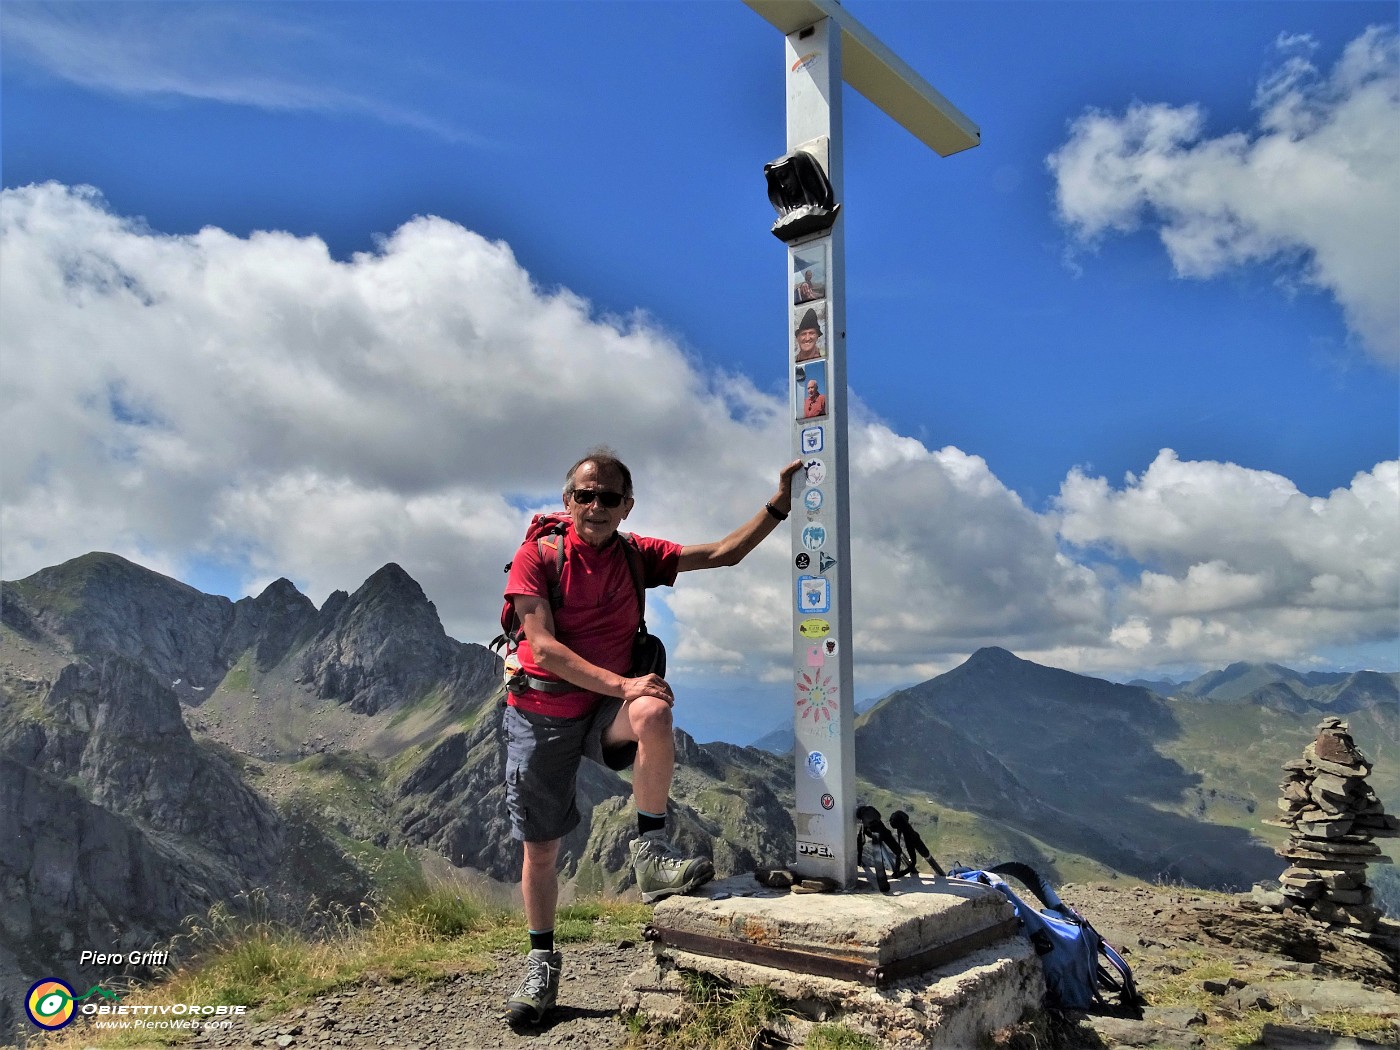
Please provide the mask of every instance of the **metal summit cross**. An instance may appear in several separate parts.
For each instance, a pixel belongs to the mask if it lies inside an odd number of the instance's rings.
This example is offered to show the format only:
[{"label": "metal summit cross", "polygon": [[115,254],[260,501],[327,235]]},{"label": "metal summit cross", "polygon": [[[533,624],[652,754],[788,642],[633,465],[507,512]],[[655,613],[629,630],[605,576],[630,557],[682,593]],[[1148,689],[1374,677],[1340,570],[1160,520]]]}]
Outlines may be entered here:
[{"label": "metal summit cross", "polygon": [[779,216],[772,230],[789,248],[784,316],[791,321],[785,368],[790,369],[794,452],[805,460],[793,516],[794,684],[796,870],[802,877],[829,876],[848,889],[856,880],[854,725],[845,337],[842,121],[841,85],[844,80],[942,157],[980,144],[980,130],[834,0],[745,0],[746,4],[786,36],[786,155],[765,166],[770,198]]}]

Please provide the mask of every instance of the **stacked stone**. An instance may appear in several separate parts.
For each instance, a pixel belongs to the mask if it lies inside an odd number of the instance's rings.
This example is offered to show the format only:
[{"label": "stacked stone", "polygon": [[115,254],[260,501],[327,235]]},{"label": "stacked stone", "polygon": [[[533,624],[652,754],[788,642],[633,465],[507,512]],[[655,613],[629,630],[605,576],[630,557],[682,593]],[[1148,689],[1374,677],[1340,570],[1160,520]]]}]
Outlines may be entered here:
[{"label": "stacked stone", "polygon": [[1371,904],[1373,892],[1366,882],[1367,863],[1390,863],[1373,839],[1400,836],[1400,821],[1387,813],[1366,782],[1373,765],[1353,743],[1347,722],[1330,716],[1317,725],[1317,738],[1305,748],[1303,757],[1283,764],[1287,774],[1278,805],[1284,816],[1272,823],[1292,830],[1288,845],[1276,852],[1293,863],[1280,875],[1281,890],[1290,903],[1321,922],[1365,932],[1375,929],[1383,913]]}]

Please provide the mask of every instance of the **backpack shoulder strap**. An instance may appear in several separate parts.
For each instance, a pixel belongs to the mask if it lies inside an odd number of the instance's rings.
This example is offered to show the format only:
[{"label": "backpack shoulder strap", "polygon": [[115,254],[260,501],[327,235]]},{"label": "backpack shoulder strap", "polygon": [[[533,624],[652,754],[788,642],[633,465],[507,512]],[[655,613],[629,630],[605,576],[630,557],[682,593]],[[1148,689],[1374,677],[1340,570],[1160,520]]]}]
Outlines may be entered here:
[{"label": "backpack shoulder strap", "polygon": [[1042,876],[1026,864],[1012,861],[999,864],[986,870],[1004,876],[1014,877],[1032,891],[1041,904],[1061,915],[1078,920],[1078,916],[1064,905],[1056,892]]},{"label": "backpack shoulder strap", "polygon": [[1099,937],[1097,946],[1099,954],[1113,967],[1111,971],[1099,961],[1096,968],[1099,987],[1118,994],[1120,1007],[1131,1014],[1135,1010],[1140,1017],[1143,1001],[1137,989],[1129,966],[1122,956],[1110,945]]},{"label": "backpack shoulder strap", "polygon": [[[561,523],[538,536],[536,541],[539,552],[549,578],[549,601],[552,610],[556,610],[563,604],[562,583],[562,572],[564,564],[567,526]],[[553,564],[552,574],[548,572],[548,567]]]},{"label": "backpack shoulder strap", "polygon": [[633,534],[618,532],[619,538],[637,594],[639,613],[639,632],[646,633],[645,614],[645,582],[640,549]]},{"label": "backpack shoulder strap", "polygon": [[[567,523],[560,517],[539,515],[533,520],[523,543],[528,543],[533,534],[548,580],[548,599],[552,610],[557,610],[562,604],[562,572],[565,554]],[[489,644],[493,651],[513,653],[520,640],[523,627],[511,599],[504,600],[501,616],[502,633]],[[504,566],[504,572],[509,573],[513,564],[513,559]]]}]

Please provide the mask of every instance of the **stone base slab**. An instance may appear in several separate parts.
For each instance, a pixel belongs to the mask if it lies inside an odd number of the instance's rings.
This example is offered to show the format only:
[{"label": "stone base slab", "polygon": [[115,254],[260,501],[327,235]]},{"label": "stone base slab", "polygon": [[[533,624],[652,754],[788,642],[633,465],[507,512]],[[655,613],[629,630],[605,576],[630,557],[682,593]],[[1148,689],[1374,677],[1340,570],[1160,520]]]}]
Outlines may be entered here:
[{"label": "stone base slab", "polygon": [[809,1031],[818,1024],[838,1024],[865,1035],[881,1048],[927,1047],[933,1050],[965,1050],[986,1044],[992,1033],[1021,1021],[1040,1008],[1045,989],[1042,968],[1029,941],[1019,935],[915,977],[877,989],[850,982],[656,947],[652,962],[632,973],[620,1004],[625,1013],[639,1012],[655,1020],[684,1022],[686,1009],[684,971],[706,973],[738,987],[766,986],[784,1001],[785,1013],[776,1033],[793,1045],[804,1045]]},{"label": "stone base slab", "polygon": [[865,888],[828,894],[797,894],[765,889],[748,876],[739,876],[708,885],[699,895],[672,897],[656,905],[648,932],[649,939],[678,950],[873,984],[885,984],[969,953],[1017,932],[1014,908],[1004,896],[990,887],[934,877],[900,880],[898,892],[886,896]]},{"label": "stone base slab", "polygon": [[[988,1036],[1039,1009],[1045,992],[1042,968],[1028,940],[1013,931],[1014,908],[992,888],[941,879],[903,880],[898,893],[887,896],[865,889],[827,894],[792,894],[763,888],[747,876],[706,886],[698,896],[673,897],[656,905],[649,935],[653,942],[653,960],[632,975],[622,1008],[662,1020],[682,1021],[686,1009],[684,972],[709,974],[737,987],[757,985],[772,989],[788,1007],[779,1035],[799,1046],[814,1023],[838,1023],[865,1034],[882,1047],[920,1046],[958,1050],[983,1044]],[[837,976],[802,962],[830,955],[851,969],[886,970],[891,975],[878,983]],[[915,974],[900,976],[900,961],[938,960]],[[705,945],[703,954],[687,945]]]}]

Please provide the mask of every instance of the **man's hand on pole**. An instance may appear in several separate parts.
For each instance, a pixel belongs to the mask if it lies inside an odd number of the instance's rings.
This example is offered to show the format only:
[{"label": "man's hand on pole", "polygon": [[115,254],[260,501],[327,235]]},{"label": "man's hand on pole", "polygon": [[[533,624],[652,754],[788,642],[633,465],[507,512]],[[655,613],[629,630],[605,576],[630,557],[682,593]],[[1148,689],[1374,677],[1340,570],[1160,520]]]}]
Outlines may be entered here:
[{"label": "man's hand on pole", "polygon": [[784,467],[780,473],[778,494],[770,502],[775,508],[785,513],[790,513],[792,495],[793,479],[798,470],[802,469],[803,463],[802,459],[796,459]]}]

